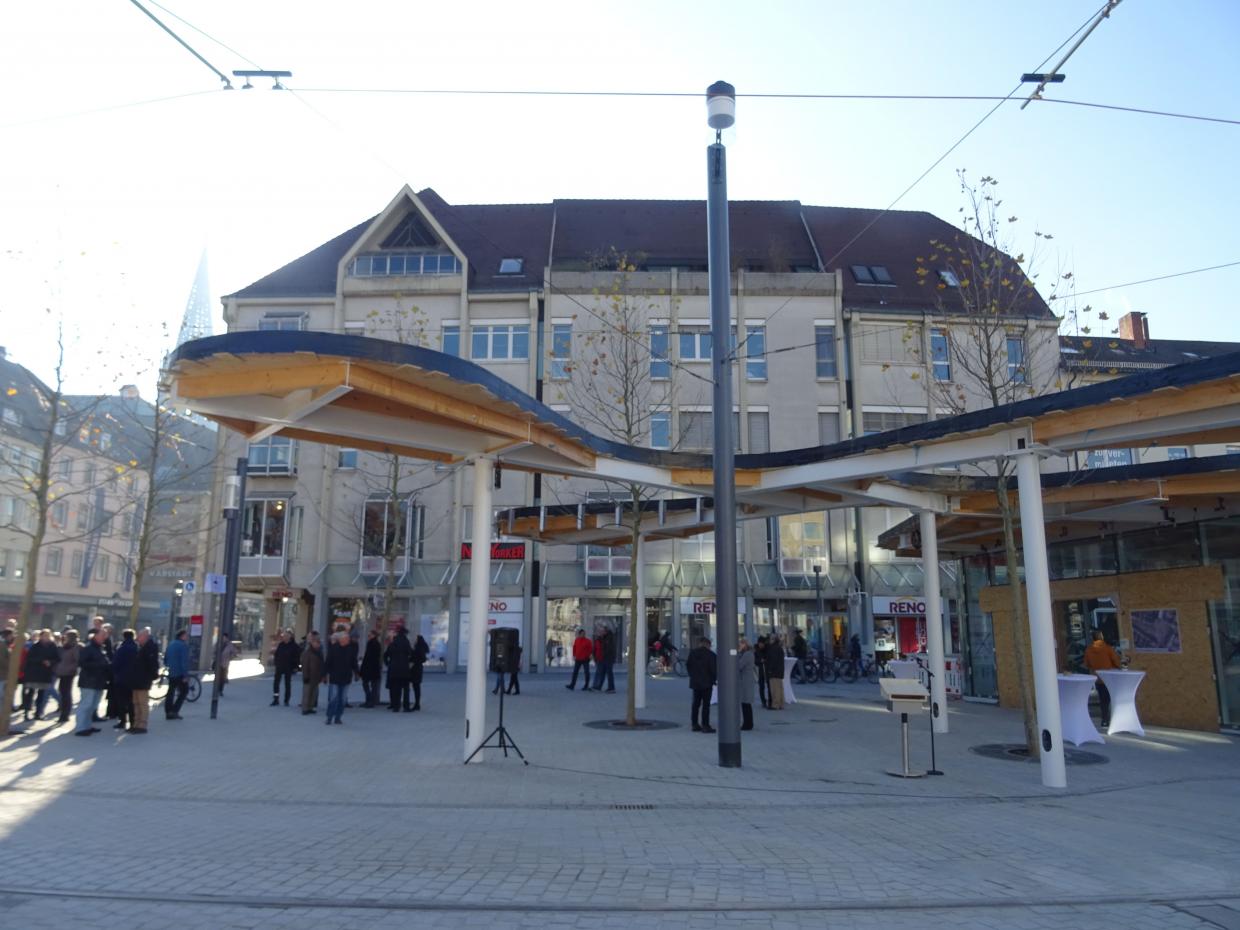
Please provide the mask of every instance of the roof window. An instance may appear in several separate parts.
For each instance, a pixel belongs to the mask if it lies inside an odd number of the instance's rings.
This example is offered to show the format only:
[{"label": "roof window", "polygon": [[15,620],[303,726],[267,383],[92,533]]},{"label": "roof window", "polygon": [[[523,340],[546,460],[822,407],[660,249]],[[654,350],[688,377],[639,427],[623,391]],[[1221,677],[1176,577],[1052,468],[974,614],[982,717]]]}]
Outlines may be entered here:
[{"label": "roof window", "polygon": [[885,265],[874,265],[852,264],[850,269],[856,282],[860,284],[873,285],[894,285],[894,281]]},{"label": "roof window", "polygon": [[507,257],[501,259],[499,267],[499,274],[519,274],[523,273],[524,259],[519,257]]},{"label": "roof window", "polygon": [[949,269],[941,269],[938,273],[942,283],[949,287],[959,288],[959,280],[953,271]]}]

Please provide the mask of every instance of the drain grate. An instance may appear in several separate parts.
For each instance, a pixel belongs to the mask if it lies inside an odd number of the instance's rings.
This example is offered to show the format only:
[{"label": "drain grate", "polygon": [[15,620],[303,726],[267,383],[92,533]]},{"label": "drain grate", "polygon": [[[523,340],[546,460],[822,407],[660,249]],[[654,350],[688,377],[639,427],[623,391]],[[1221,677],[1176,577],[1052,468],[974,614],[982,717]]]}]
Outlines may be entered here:
[{"label": "drain grate", "polygon": [[657,809],[654,804],[613,804],[609,806],[609,810],[624,811],[648,811]]}]

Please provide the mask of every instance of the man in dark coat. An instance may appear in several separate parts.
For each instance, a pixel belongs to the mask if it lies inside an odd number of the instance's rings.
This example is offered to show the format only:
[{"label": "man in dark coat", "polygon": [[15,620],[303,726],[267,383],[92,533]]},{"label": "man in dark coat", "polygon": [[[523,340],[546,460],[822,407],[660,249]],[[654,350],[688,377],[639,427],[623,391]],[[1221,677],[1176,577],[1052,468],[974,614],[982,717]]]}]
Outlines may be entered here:
[{"label": "man in dark coat", "polygon": [[288,706],[290,701],[292,676],[298,669],[300,662],[300,651],[291,629],[283,630],[280,643],[276,646],[273,656],[273,664],[274,670],[272,707],[279,704],[280,685],[282,680],[284,684],[284,705]]},{"label": "man in dark coat", "polygon": [[769,680],[766,674],[765,659],[765,652],[769,637],[764,633],[758,637],[754,650],[754,662],[758,678],[758,687],[761,703],[764,708],[770,708],[770,695]]},{"label": "man in dark coat", "polygon": [[409,691],[412,672],[413,649],[409,641],[407,632],[403,626],[398,626],[392,639],[384,652],[384,660],[387,666],[387,685],[389,693],[389,710],[393,712],[408,711],[412,710],[409,699]]},{"label": "man in dark coat", "polygon": [[778,635],[772,634],[764,651],[764,663],[770,689],[770,710],[784,710],[784,699],[785,655],[781,639]]},{"label": "man in dark coat", "polygon": [[363,707],[374,708],[377,704],[379,699],[380,683],[382,676],[382,651],[379,641],[377,629],[371,629],[368,634],[367,640],[360,664],[360,676],[364,692],[364,698]]},{"label": "man in dark coat", "polygon": [[805,665],[808,655],[808,643],[801,631],[798,628],[795,632],[792,648],[793,654],[797,661],[794,665],[791,674],[792,679],[799,684],[803,681]]},{"label": "man in dark coat", "polygon": [[87,643],[79,653],[78,666],[78,683],[81,695],[77,709],[75,735],[87,736],[100,731],[92,725],[101,696],[110,679],[110,666],[102,645],[105,634],[101,629],[96,629],[91,632]]},{"label": "man in dark coat", "polygon": [[37,638],[28,648],[25,661],[23,681],[23,718],[28,719],[33,700],[36,721],[41,719],[52,685],[55,667],[60,661],[59,650],[52,638],[51,630],[45,629],[37,632]]},{"label": "man in dark coat", "polygon": [[136,734],[144,734],[148,732],[150,701],[150,691],[152,684],[159,676],[161,662],[158,644],[152,636],[150,627],[144,627],[136,633],[138,652],[131,674],[133,721],[130,732]]},{"label": "man in dark coat", "polygon": [[317,630],[311,630],[307,637],[306,643],[301,652],[300,660],[303,677],[303,689],[301,703],[301,711],[304,716],[316,713],[319,686],[323,678],[324,658],[319,634]]},{"label": "man in dark coat", "polygon": [[712,689],[717,680],[717,661],[715,653],[710,649],[711,641],[704,637],[699,640],[698,646],[691,651],[686,661],[689,683],[693,696],[691,719],[693,731],[712,733],[717,732],[710,725],[710,706]]},{"label": "man in dark coat", "polygon": [[134,630],[127,629],[122,632],[122,641],[115,651],[112,661],[112,683],[109,693],[109,714],[114,713],[118,721],[113,728],[123,730],[132,725],[133,715],[132,690],[138,651]]},{"label": "man in dark coat", "polygon": [[329,645],[325,663],[325,673],[328,683],[327,724],[342,724],[342,714],[347,702],[347,692],[349,686],[358,672],[356,662],[356,649],[347,630],[335,633]]}]

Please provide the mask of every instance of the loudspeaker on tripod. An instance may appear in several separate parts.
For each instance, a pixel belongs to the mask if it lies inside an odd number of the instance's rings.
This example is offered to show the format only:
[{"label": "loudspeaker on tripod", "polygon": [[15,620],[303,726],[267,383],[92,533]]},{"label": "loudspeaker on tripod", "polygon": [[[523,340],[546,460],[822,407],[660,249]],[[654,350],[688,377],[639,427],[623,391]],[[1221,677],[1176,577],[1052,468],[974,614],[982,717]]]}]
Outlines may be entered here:
[{"label": "loudspeaker on tripod", "polygon": [[519,650],[518,641],[519,631],[513,628],[498,627],[490,631],[490,644],[489,667],[491,672],[500,672],[511,674],[518,671],[517,667]]}]

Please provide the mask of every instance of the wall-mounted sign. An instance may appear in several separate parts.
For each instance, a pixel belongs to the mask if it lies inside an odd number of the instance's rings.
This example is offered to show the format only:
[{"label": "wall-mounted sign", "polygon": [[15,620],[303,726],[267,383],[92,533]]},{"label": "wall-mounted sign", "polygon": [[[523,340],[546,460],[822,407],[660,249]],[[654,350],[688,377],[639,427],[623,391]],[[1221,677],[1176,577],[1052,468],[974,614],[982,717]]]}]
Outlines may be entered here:
[{"label": "wall-mounted sign", "polygon": [[[680,601],[680,612],[682,616],[691,615],[713,615],[717,613],[717,603],[714,596],[700,597],[681,596]],[[745,599],[737,597],[737,613],[742,616],[746,611]]]},{"label": "wall-mounted sign", "polygon": [[[491,560],[519,561],[525,559],[525,542],[492,542],[490,549],[490,556]],[[463,561],[472,559],[472,543],[462,543],[460,557]]]},{"label": "wall-mounted sign", "polygon": [[[918,595],[904,597],[892,597],[876,596],[871,599],[874,616],[926,616],[926,602],[924,596]],[[941,613],[946,607],[946,599],[941,599],[940,604]]]},{"label": "wall-mounted sign", "polygon": [[[512,598],[500,597],[492,598],[488,604],[487,621],[488,630],[498,627],[514,628],[518,631],[519,641],[523,623],[524,605],[522,597],[518,595]],[[458,648],[457,664],[464,666],[468,664],[468,651],[471,628],[471,599],[467,597],[460,597]]]}]

